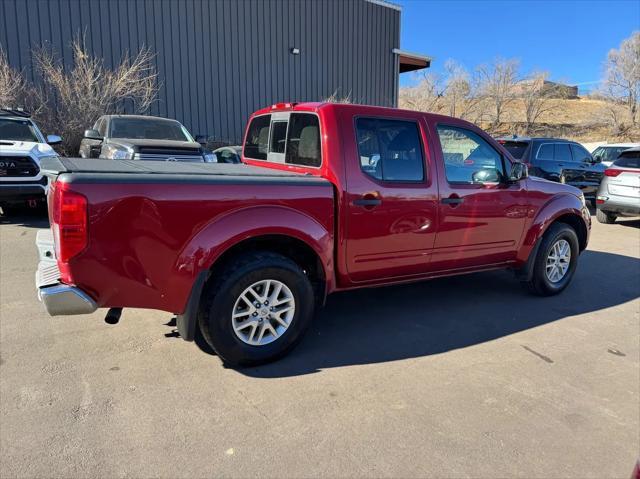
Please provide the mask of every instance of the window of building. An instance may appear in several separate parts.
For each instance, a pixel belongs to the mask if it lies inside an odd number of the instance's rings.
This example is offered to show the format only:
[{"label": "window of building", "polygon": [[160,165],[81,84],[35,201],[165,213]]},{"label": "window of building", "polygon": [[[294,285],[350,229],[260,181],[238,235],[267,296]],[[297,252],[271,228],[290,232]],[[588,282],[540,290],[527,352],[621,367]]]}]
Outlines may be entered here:
[{"label": "window of building", "polygon": [[424,180],[424,162],[418,126],[415,122],[410,121],[374,118],[357,118],[356,123],[356,133],[361,170],[368,175],[383,181],[415,182]]}]

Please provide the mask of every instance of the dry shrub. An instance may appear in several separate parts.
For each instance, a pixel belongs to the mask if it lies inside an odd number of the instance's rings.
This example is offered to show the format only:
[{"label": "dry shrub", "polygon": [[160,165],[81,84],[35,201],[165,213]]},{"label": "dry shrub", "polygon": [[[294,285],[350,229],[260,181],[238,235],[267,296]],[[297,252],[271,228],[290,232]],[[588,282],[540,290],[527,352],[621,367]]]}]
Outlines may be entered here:
[{"label": "dry shrub", "polygon": [[94,57],[87,53],[84,42],[77,38],[71,44],[73,61],[71,68],[65,68],[62,63],[51,50],[40,48],[33,52],[36,68],[42,79],[42,86],[35,91],[41,104],[48,107],[34,117],[46,131],[59,133],[63,137],[62,152],[69,155],[77,155],[79,146],[84,130],[90,128],[101,115],[119,113],[146,113],[156,98],[158,90],[157,77],[153,64],[154,55],[149,49],[143,48],[133,57],[126,52],[119,64],[113,69],[106,68],[102,59]]}]

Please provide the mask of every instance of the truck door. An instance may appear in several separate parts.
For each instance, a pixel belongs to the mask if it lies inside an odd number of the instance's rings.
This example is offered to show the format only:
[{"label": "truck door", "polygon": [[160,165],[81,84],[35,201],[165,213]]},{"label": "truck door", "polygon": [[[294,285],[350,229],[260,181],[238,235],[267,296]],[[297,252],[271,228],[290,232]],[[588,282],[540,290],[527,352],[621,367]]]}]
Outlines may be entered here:
[{"label": "truck door", "polygon": [[425,139],[426,126],[419,115],[384,117],[367,116],[355,117],[346,111],[342,117],[343,151],[347,179],[345,228],[346,252],[346,266],[351,281],[361,282],[418,276],[427,272],[437,227],[437,186],[435,171]]},{"label": "truck door", "polygon": [[439,172],[440,195],[439,214],[440,222],[432,257],[431,270],[436,271],[453,270],[502,263],[514,259],[523,231],[528,208],[525,182],[507,183],[505,179],[512,163],[477,130],[453,125],[438,124],[433,126],[439,145],[436,149],[437,162],[444,165]]}]

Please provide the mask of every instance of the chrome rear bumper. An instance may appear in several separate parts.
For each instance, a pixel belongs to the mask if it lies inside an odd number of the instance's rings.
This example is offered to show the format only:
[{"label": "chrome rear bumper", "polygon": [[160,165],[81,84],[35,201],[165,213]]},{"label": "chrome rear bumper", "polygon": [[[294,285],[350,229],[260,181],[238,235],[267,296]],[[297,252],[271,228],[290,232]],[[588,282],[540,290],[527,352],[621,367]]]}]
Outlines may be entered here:
[{"label": "chrome rear bumper", "polygon": [[49,315],[53,316],[64,315],[89,314],[94,312],[97,308],[96,303],[87,294],[77,287],[59,283],[59,271],[55,257],[52,234],[50,230],[39,230],[36,240],[40,259],[35,279],[39,299],[44,305]]}]

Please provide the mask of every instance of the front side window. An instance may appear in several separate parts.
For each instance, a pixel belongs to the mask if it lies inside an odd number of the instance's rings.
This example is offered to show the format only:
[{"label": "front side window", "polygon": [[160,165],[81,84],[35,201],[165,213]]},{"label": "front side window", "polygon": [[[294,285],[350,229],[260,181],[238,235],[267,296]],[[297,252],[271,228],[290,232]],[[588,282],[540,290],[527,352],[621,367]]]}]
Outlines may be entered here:
[{"label": "front side window", "polygon": [[424,162],[418,125],[412,121],[372,118],[357,118],[356,123],[356,133],[360,165],[363,172],[379,180],[385,181],[418,182],[424,180]]},{"label": "front side window", "polygon": [[571,144],[571,149],[574,161],[581,162],[591,162],[592,158],[588,151],[583,147],[577,144]]},{"label": "front side window", "polygon": [[286,146],[285,163],[304,166],[319,167],[321,164],[321,150],[319,120],[317,116],[312,114],[296,113],[290,114]]},{"label": "front side window", "polygon": [[565,143],[556,143],[554,151],[555,159],[556,161],[560,161],[569,162],[573,161],[569,144]]},{"label": "front side window", "polygon": [[473,131],[458,127],[439,125],[437,129],[444,159],[446,178],[449,183],[465,184],[492,183],[500,182],[506,176],[501,155],[485,140]]},{"label": "front side window", "polygon": [[604,147],[598,147],[593,153],[593,158],[600,158],[600,161],[605,162],[612,162],[616,160],[621,153],[630,147]]},{"label": "front side window", "polygon": [[9,119],[0,119],[0,140],[20,141],[31,142],[40,142],[39,138],[34,126],[29,120]]},{"label": "front side window", "polygon": [[260,160],[267,160],[271,115],[264,115],[256,117],[252,120],[248,130],[244,148],[244,155],[248,158]]}]

